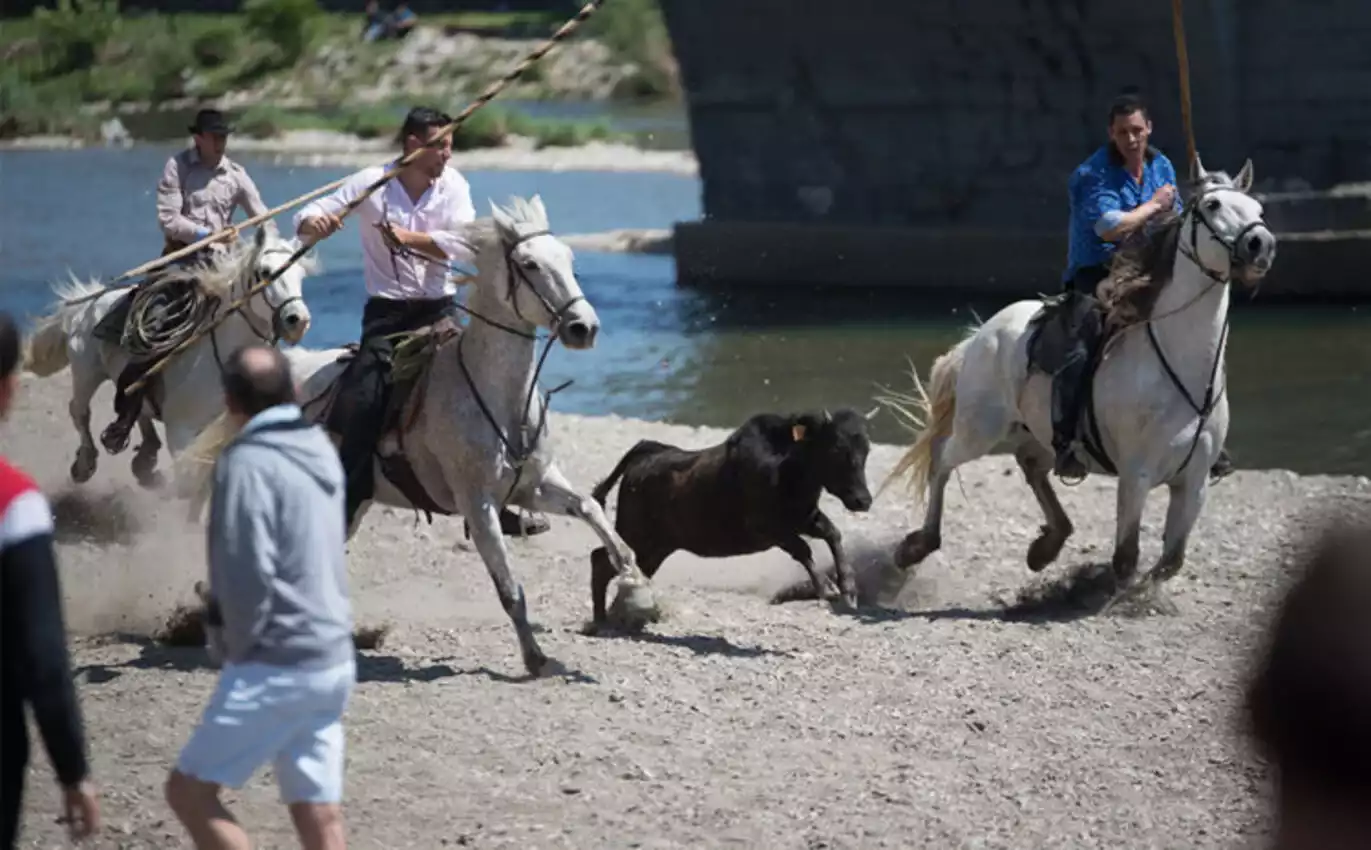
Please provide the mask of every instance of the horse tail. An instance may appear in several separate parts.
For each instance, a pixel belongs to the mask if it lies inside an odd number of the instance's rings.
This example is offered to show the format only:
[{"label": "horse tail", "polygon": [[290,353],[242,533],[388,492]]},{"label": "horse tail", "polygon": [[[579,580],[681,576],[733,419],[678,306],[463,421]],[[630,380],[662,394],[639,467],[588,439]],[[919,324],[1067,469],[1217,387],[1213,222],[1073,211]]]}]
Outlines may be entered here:
[{"label": "horse tail", "polygon": [[63,317],[60,312],[39,320],[33,332],[25,339],[21,355],[22,369],[43,379],[69,366],[68,339]]},{"label": "horse tail", "polygon": [[192,520],[198,520],[210,494],[214,465],[219,455],[237,434],[238,428],[229,417],[228,412],[223,412],[202,429],[196,437],[174,460],[175,474],[175,492],[178,497],[190,500],[189,515]]},{"label": "horse tail", "polygon": [[21,360],[23,370],[42,378],[55,374],[69,365],[68,341],[70,316],[73,311],[103,294],[107,288],[95,281],[81,282],[73,276],[69,281],[53,285],[53,291],[62,302],[49,314],[42,317],[35,322],[33,331],[27,336],[22,347]]},{"label": "horse tail", "polygon": [[623,455],[617,464],[606,478],[596,485],[592,492],[592,497],[604,508],[609,493],[626,470],[629,463],[640,455],[645,444],[641,441]]},{"label": "horse tail", "polygon": [[930,371],[931,394],[925,390],[916,369],[910,368],[915,392],[907,394],[890,393],[879,400],[902,420],[906,429],[914,433],[915,439],[880,486],[878,496],[898,477],[905,476],[917,503],[926,493],[933,458],[932,454],[935,441],[945,438],[951,433],[956,409],[956,384],[970,337],[967,337],[936,359]]}]

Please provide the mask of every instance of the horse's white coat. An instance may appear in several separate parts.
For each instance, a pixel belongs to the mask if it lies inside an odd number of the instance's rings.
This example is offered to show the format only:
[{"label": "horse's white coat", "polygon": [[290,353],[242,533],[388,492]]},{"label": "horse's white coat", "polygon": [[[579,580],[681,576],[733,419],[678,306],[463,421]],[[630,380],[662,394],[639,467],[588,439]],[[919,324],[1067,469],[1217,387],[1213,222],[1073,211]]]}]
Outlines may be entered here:
[{"label": "horse's white coat", "polygon": [[[174,459],[224,408],[215,346],[222,356],[250,342],[267,341],[275,327],[288,342],[297,342],[309,328],[310,314],[302,294],[303,278],[317,270],[317,261],[309,254],[248,300],[241,311],[229,317],[175,357],[161,373],[159,399],[169,452]],[[39,319],[25,346],[25,370],[44,378],[70,365],[72,369],[72,394],[68,410],[81,441],[70,474],[78,484],[89,480],[97,468],[98,452],[91,430],[91,399],[105,381],[116,379],[130,358],[118,344],[94,338],[93,330],[127,290],[106,288],[94,280],[83,282],[73,279],[53,284],[53,291],[63,301],[52,313]],[[272,226],[257,229],[252,240],[241,240],[217,256],[207,271],[172,268],[166,275],[167,279],[181,279],[220,299],[216,317],[247,293],[249,287],[275,269],[300,246],[295,240],[283,240]],[[149,402],[137,421],[142,438],[133,458],[133,471],[144,486],[156,486],[161,480],[155,469],[161,443],[153,423],[156,414]]]},{"label": "horse's white coat", "polygon": [[[492,217],[468,224],[466,233],[477,249],[477,274],[468,282],[471,292],[466,304],[473,313],[526,334],[526,338],[474,317],[462,332],[461,356],[467,367],[463,373],[455,340],[436,354],[424,382],[425,405],[405,438],[404,451],[420,482],[436,502],[467,519],[472,539],[516,628],[526,667],[537,674],[547,662],[527,622],[522,588],[511,578],[508,549],[500,529],[498,511],[507,494],[509,504],[584,519],[608,549],[619,572],[620,590],[632,610],[643,616],[654,607],[647,580],[636,565],[632,552],[614,531],[600,505],[572,485],[555,465],[546,426],[539,438],[534,433],[543,412],[543,400],[535,388],[536,342],[532,337],[539,326],[556,333],[568,348],[591,348],[600,322],[576,280],[571,249],[550,233],[546,212],[538,195],[529,200],[515,198],[507,210],[492,204]],[[330,390],[343,371],[342,347],[320,351],[297,348],[286,351],[308,416],[321,422]],[[226,417],[207,430],[186,455],[209,462],[232,433]],[[382,474],[377,466],[374,500],[392,506],[413,506]],[[352,538],[369,506],[369,501],[360,507],[347,534]],[[536,438],[536,447],[519,468],[517,456]],[[385,438],[379,450],[395,452],[394,438]],[[512,455],[495,429],[496,425],[515,449]],[[477,394],[491,412],[493,423],[481,409]],[[524,412],[530,389],[534,389],[531,406]]]},{"label": "horse's white coat", "polygon": [[[1225,440],[1229,423],[1222,341],[1229,303],[1228,279],[1237,271],[1249,286],[1266,274],[1275,255],[1275,238],[1261,221],[1262,205],[1248,194],[1253,176],[1250,159],[1234,180],[1196,164],[1200,199],[1188,207],[1181,228],[1172,279],[1160,292],[1150,320],[1159,345],[1190,397],[1202,404],[1215,360],[1217,402],[1201,428],[1201,418],[1175,385],[1149,341],[1145,324],[1130,327],[1114,340],[1095,376],[1095,406],[1081,417],[1097,416],[1104,446],[1118,471],[1117,531],[1113,565],[1117,581],[1131,583],[1137,565],[1139,528],[1147,494],[1157,485],[1167,484],[1170,494],[1162,555],[1148,578],[1158,585],[1182,567],[1187,539],[1205,499],[1209,472]],[[928,502],[921,526],[901,543],[898,559],[905,566],[917,563],[939,547],[944,491],[954,468],[990,452],[1002,439],[1008,439],[1049,523],[1029,551],[1029,567],[1037,571],[1053,560],[1073,530],[1047,479],[1052,465],[1051,376],[1028,370],[1029,321],[1042,306],[1039,300],[1022,300],[1006,306],[933,363],[930,378],[931,398],[915,378],[920,414],[911,414],[896,396],[884,401],[906,417],[922,421],[915,440],[886,484],[906,471],[917,500],[927,492]],[[1203,212],[1213,232],[1192,219]],[[1089,458],[1091,472],[1105,471]],[[1242,245],[1229,246],[1240,233]],[[1184,463],[1193,442],[1194,455]]]}]

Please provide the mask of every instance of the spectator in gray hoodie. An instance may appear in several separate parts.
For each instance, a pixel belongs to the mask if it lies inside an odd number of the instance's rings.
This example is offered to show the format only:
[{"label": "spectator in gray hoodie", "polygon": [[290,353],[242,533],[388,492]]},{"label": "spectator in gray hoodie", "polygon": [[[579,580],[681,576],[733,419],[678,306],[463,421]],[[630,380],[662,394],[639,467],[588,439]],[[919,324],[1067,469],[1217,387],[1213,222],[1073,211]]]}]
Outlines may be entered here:
[{"label": "spectator in gray hoodie", "polygon": [[240,430],[215,463],[208,533],[209,585],[206,597],[210,648],[223,666],[218,684],[166,784],[166,799],[198,848],[249,848],[247,835],[219,799],[220,787],[241,788],[257,769],[269,761],[304,848],[344,848],[341,805],[344,756],[342,717],[356,680],[351,615],[347,593],[343,519],[344,478],[338,454],[325,432],[302,418],[287,360],[276,348],[254,345],[238,350],[224,363],[223,382],[227,408]]}]

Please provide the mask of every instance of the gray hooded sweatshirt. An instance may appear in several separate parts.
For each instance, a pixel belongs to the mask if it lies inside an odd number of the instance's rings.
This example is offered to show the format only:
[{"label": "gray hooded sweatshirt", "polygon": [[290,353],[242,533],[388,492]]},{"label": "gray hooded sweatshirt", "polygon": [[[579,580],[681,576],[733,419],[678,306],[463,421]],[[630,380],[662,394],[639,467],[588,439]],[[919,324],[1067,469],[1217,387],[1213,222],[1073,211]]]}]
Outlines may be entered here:
[{"label": "gray hooded sweatshirt", "polygon": [[264,410],[250,420],[221,454],[215,465],[208,534],[210,594],[222,617],[225,663],[257,662],[286,667],[324,669],[353,659],[351,610],[347,592],[344,516],[344,477],[338,453],[322,429],[303,420],[296,405],[282,405]]}]

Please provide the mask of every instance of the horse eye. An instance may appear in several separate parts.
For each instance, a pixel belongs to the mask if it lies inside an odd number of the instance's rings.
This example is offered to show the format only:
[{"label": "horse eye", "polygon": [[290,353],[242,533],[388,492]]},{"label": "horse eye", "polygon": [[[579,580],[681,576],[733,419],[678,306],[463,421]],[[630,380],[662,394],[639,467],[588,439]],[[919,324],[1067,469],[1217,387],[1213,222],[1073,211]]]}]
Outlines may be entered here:
[{"label": "horse eye", "polygon": [[1216,199],[1212,199],[1207,201],[1205,205],[1206,210],[1212,212],[1218,210],[1220,206],[1220,202]]},{"label": "horse eye", "polygon": [[521,263],[524,269],[531,271],[537,271],[539,267],[538,263],[534,260],[530,259],[526,259]]}]

